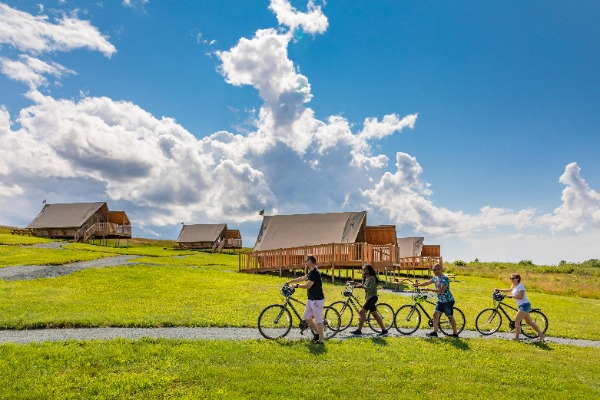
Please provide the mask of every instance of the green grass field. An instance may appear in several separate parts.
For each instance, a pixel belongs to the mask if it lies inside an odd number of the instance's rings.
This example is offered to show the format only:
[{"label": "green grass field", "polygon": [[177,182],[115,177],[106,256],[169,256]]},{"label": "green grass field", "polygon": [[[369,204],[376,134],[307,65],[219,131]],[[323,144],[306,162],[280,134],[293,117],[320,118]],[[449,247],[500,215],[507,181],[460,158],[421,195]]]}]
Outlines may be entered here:
[{"label": "green grass field", "polygon": [[[384,339],[362,339],[328,342],[323,349],[300,341],[228,341],[124,340],[30,344],[26,345],[0,344],[0,399],[27,398],[397,398],[489,398],[501,395],[549,398],[599,398],[600,349],[548,344],[535,345],[498,340],[466,339],[429,341],[417,338],[391,337]],[[237,273],[238,257],[234,255],[176,251],[166,243],[133,243],[125,249],[71,243],[64,249],[48,249],[35,259],[38,264],[129,254],[139,255],[138,265],[89,269],[61,277],[28,281],[0,281],[0,329],[25,329],[51,327],[96,327],[213,326],[256,327],[257,316],[266,305],[282,301],[278,289],[287,278]],[[533,307],[541,307],[550,320],[548,336],[600,340],[600,299],[589,295],[584,287],[567,272],[535,271],[513,264],[496,271],[483,266],[479,275],[475,266],[465,266],[458,272],[458,282],[450,283],[458,305],[467,316],[467,329],[474,330],[475,317],[480,310],[492,305],[491,293],[494,287],[507,287],[507,276],[513,271],[522,272]],[[32,249],[6,242],[9,234],[0,232],[0,265],[9,266],[12,262],[34,256]],[[408,303],[411,298],[381,290],[380,301],[389,303],[395,308]],[[342,299],[342,280],[333,286],[326,277],[325,291],[328,302]],[[550,289],[528,284],[528,279],[543,279],[556,282]],[[591,285],[598,285],[599,277],[593,268],[585,279]]]},{"label": "green grass field", "polygon": [[596,399],[600,394],[600,350],[556,345],[530,345],[500,340],[437,340],[390,338],[386,339],[331,341],[322,347],[301,341],[194,341],[160,340],[72,342],[0,346],[0,385],[4,398],[50,398],[161,399],[165,398],[266,399],[338,399],[342,398],[407,399],[454,399],[493,398]]}]

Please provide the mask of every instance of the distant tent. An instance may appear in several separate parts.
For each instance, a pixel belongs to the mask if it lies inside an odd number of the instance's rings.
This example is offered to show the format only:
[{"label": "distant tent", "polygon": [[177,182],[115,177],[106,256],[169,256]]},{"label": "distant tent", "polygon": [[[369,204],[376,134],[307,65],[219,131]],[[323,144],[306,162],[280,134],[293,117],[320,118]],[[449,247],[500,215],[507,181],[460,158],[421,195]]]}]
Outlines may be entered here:
[{"label": "distant tent", "polygon": [[264,216],[257,240],[253,251],[268,250],[333,243],[353,243],[357,241],[364,241],[366,218],[366,211],[358,212],[327,213],[319,214],[305,214]]},{"label": "distant tent", "polygon": [[242,242],[241,235],[239,230],[228,230],[226,224],[194,224],[190,225],[183,225],[179,235],[176,241],[181,249],[210,249],[214,252],[219,251],[224,248],[231,249],[242,247]]},{"label": "distant tent", "polygon": [[131,226],[128,218],[124,211],[109,211],[107,202],[95,202],[93,203],[69,203],[45,204],[42,210],[31,223],[27,225],[27,229],[31,229],[33,235],[45,237],[73,239],[87,241],[90,237],[99,236],[106,238],[122,237],[131,238]]},{"label": "distant tent", "polygon": [[422,250],[424,241],[424,237],[407,237],[405,238],[397,238],[397,242],[399,255],[400,258],[407,257],[417,257],[421,255]]}]

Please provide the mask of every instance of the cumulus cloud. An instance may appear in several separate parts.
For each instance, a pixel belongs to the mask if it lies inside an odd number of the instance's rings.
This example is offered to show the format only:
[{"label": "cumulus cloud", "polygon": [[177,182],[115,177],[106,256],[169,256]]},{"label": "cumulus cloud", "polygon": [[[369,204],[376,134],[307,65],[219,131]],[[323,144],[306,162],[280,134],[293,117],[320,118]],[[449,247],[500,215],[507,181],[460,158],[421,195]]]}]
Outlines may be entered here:
[{"label": "cumulus cloud", "polygon": [[566,186],[563,191],[561,196],[562,204],[551,213],[545,215],[540,218],[541,222],[550,226],[553,231],[573,230],[576,232],[580,232],[587,227],[600,228],[600,194],[589,187],[588,183],[581,177],[581,169],[575,162],[568,164],[565,168],[565,172],[560,176],[559,181]]},{"label": "cumulus cloud", "polygon": [[80,48],[86,48],[94,51],[98,51],[109,57],[116,52],[116,48],[111,44],[105,36],[101,35],[96,27],[92,26],[89,21],[81,20],[76,17],[63,16],[54,23],[50,22],[48,16],[35,16],[12,8],[5,4],[0,3],[0,44],[6,44],[24,52],[35,54],[56,51],[69,51]]},{"label": "cumulus cloud", "polygon": [[382,211],[391,218],[393,222],[401,226],[410,226],[415,232],[436,235],[463,234],[475,231],[494,229],[500,226],[510,226],[522,228],[527,226],[531,226],[534,210],[526,209],[517,212],[507,209],[484,206],[477,215],[469,215],[461,211],[454,211],[435,206],[429,198],[432,193],[429,184],[421,180],[422,168],[415,158],[405,153],[398,152],[396,156],[396,165],[397,169],[395,173],[385,172],[373,189],[363,190],[363,194],[369,201],[370,205]]},{"label": "cumulus cloud", "polygon": [[269,8],[274,12],[280,25],[288,26],[292,32],[298,29],[310,34],[320,34],[325,32],[328,27],[328,22],[327,17],[323,14],[321,6],[316,4],[314,0],[309,0],[307,4],[307,12],[301,12],[292,6],[288,0],[271,0]]},{"label": "cumulus cloud", "polygon": [[272,206],[273,196],[266,183],[263,174],[246,163],[220,158],[203,151],[203,143],[169,118],[157,119],[131,102],[117,102],[107,98],[84,98],[77,102],[69,100],[56,100],[50,97],[41,97],[42,101],[21,111],[18,119],[21,129],[11,132],[5,109],[1,114],[0,147],[9,151],[0,161],[0,173],[5,174],[6,187],[10,188],[17,169],[21,179],[33,184],[40,180],[58,179],[89,180],[103,188],[111,199],[128,201],[138,204],[152,204],[156,209],[164,209],[148,219],[155,224],[166,223],[165,215],[179,218],[206,217],[211,219],[230,218],[240,221],[256,218],[254,210],[258,207]]}]

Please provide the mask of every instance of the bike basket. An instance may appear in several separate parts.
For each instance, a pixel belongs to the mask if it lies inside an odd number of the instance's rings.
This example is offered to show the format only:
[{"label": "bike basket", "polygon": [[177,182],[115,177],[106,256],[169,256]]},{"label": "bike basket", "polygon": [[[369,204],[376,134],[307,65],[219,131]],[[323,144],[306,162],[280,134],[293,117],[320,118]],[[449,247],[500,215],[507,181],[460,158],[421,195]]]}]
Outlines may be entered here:
[{"label": "bike basket", "polygon": [[293,294],[295,290],[293,287],[285,285],[281,288],[280,293],[285,297],[289,297]]},{"label": "bike basket", "polygon": [[503,294],[499,292],[493,292],[493,296],[492,296],[494,301],[498,301],[499,302],[503,300],[506,296]]}]

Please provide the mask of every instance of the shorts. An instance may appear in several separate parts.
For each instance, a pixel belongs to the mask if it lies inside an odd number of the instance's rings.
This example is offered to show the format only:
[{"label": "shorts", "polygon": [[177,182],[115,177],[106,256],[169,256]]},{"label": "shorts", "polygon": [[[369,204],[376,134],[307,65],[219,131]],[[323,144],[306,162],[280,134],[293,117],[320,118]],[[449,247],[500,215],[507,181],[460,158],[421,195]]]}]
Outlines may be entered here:
[{"label": "shorts", "polygon": [[306,320],[310,319],[314,319],[317,324],[323,323],[323,311],[325,300],[324,299],[320,300],[307,300],[305,311],[303,317]]},{"label": "shorts", "polygon": [[529,313],[530,312],[532,308],[531,307],[531,303],[527,302],[528,303],[524,303],[520,305],[518,305],[518,307],[519,311],[523,311],[527,313]]},{"label": "shorts", "polygon": [[453,316],[453,310],[455,302],[453,299],[452,301],[446,302],[437,302],[435,309],[435,312],[442,313],[444,313],[446,316],[451,317]]},{"label": "shorts", "polygon": [[376,305],[376,304],[378,300],[378,296],[372,296],[367,300],[363,306],[363,310],[364,309],[368,311],[373,312],[377,310]]}]

